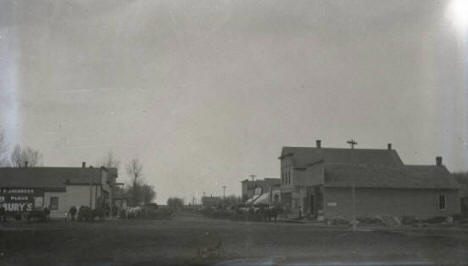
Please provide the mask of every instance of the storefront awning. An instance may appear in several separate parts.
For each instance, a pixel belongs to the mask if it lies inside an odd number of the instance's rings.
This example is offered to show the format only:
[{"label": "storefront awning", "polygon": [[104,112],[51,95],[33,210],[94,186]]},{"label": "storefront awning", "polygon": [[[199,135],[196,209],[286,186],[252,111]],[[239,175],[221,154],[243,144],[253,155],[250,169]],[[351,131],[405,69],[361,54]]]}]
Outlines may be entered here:
[{"label": "storefront awning", "polygon": [[253,205],[268,205],[269,203],[270,193],[268,192],[263,194],[262,194],[254,200]]}]

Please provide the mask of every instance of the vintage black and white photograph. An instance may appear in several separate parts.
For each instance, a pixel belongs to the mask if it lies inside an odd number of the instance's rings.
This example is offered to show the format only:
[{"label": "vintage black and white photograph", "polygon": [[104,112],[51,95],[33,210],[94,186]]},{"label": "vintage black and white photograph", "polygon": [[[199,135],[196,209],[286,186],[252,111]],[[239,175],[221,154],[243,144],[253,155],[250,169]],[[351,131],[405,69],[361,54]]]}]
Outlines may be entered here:
[{"label": "vintage black and white photograph", "polygon": [[0,266],[101,266],[204,265],[225,266],[258,265],[334,265],[468,265],[468,0],[0,0]]}]

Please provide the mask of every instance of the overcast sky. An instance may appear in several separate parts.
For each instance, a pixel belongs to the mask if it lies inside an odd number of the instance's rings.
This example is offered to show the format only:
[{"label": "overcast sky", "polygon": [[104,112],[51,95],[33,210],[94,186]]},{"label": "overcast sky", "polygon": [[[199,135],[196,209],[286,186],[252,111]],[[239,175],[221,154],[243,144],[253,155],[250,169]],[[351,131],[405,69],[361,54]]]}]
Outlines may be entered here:
[{"label": "overcast sky", "polygon": [[[135,156],[143,162],[145,179],[157,188],[158,202],[164,202],[170,196],[180,196],[189,201],[194,196],[222,194],[222,186],[227,185],[227,194],[240,194],[240,182],[252,173],[260,177],[279,177],[279,154],[283,145],[312,146],[319,137],[327,147],[347,147],[346,140],[356,138],[360,148],[385,148],[389,141],[407,164],[434,164],[436,155],[443,155],[445,164],[452,171],[468,170],[467,67],[466,31],[457,30],[447,12],[450,1],[272,1],[152,1],[127,0],[41,1],[0,1],[0,119],[11,143],[22,143],[41,150],[45,166],[80,166],[83,160],[92,164],[109,151],[113,151],[123,165]],[[122,181],[128,180],[122,166],[119,173]]]}]

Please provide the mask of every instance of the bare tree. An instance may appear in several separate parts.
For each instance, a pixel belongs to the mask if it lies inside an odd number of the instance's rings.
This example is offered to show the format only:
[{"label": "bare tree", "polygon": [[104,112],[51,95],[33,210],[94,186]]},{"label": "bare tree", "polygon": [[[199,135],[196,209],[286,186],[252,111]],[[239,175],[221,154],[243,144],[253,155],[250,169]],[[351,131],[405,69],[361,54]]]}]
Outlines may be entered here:
[{"label": "bare tree", "polygon": [[241,203],[242,202],[241,197],[235,196],[236,195],[231,195],[222,198],[221,201],[222,206],[235,206]]},{"label": "bare tree", "polygon": [[28,162],[28,166],[33,166],[31,167],[38,166],[40,163],[42,158],[42,154],[37,150],[31,148],[27,146],[26,147],[22,147],[18,144],[17,144],[14,149],[12,153],[11,152],[10,160],[13,167],[21,167],[25,166],[26,162]]},{"label": "bare tree", "polygon": [[105,166],[103,167],[110,168],[119,168],[120,162],[114,155],[112,151],[109,151],[101,160],[96,163],[96,165]]},{"label": "bare tree", "polygon": [[4,133],[3,129],[0,128],[0,167],[10,166],[9,165],[8,158],[8,145],[6,141],[5,133]]},{"label": "bare tree", "polygon": [[155,199],[156,195],[156,193],[153,186],[148,184],[144,184],[141,186],[142,202],[146,204],[150,203]]},{"label": "bare tree", "polygon": [[141,202],[141,187],[142,171],[143,167],[142,165],[137,158],[134,158],[128,163],[127,168],[127,173],[129,176],[131,180],[131,184],[128,190],[130,195],[132,198],[133,204],[136,205]]}]

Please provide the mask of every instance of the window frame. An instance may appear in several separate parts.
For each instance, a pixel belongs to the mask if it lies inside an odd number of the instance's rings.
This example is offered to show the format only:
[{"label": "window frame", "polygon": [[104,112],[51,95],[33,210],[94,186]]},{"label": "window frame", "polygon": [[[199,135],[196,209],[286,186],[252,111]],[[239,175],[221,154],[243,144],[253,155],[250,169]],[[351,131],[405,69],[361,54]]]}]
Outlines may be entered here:
[{"label": "window frame", "polygon": [[[49,202],[49,209],[52,210],[58,210],[59,208],[59,197],[57,196],[52,196],[54,197],[50,197]],[[56,204],[53,204],[54,203]]]},{"label": "window frame", "polygon": [[447,198],[445,194],[442,193],[438,195],[438,206],[439,210],[446,210],[447,208]]}]

